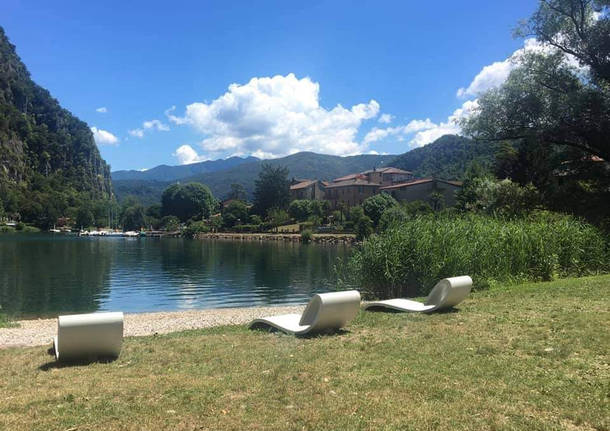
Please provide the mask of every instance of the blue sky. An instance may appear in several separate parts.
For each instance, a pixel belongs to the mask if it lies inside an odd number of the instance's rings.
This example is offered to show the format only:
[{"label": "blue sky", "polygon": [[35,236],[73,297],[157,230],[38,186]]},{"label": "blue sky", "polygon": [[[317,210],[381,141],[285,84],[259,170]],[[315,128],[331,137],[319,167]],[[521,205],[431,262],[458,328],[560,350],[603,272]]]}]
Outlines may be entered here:
[{"label": "blue sky", "polygon": [[425,144],[446,132],[460,132],[452,121],[472,107],[481,91],[503,82],[511,66],[506,60],[525,43],[510,34],[519,20],[529,17],[537,5],[534,0],[413,2],[405,1],[362,1],[254,2],[200,1],[194,2],[113,1],[101,2],[3,0],[1,24],[37,83],[47,88],[62,105],[92,126],[101,152],[114,170],[149,168],[159,164],[177,164],[237,155],[276,157],[303,150],[343,155],[368,152],[400,153]]}]

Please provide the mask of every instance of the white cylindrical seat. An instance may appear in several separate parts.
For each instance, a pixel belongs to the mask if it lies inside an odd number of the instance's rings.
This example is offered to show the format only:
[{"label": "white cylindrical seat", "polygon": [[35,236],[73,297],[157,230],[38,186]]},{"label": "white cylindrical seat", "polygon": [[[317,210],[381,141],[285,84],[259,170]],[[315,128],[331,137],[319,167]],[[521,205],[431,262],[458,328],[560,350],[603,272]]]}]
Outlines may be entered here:
[{"label": "white cylindrical seat", "polygon": [[97,313],[61,316],[58,317],[58,332],[54,340],[54,352],[57,360],[92,359],[102,357],[118,357],[122,346],[124,316],[122,312],[107,312],[103,313]]}]

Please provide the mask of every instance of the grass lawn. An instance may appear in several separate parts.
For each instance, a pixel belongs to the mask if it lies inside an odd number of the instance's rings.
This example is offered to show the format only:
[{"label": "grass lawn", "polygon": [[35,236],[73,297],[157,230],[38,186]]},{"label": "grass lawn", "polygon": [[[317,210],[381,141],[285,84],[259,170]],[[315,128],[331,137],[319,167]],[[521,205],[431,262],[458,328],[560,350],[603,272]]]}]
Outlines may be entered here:
[{"label": "grass lawn", "polygon": [[610,275],[518,286],[474,293],[454,312],[429,315],[361,312],[348,330],[338,335],[303,338],[247,330],[243,326],[191,331],[163,336],[126,339],[120,359],[110,363],[56,367],[43,348],[0,349],[0,429],[63,430],[123,429],[236,430],[268,429],[289,430],[411,429],[458,430],[464,429],[525,430],[610,430]]}]

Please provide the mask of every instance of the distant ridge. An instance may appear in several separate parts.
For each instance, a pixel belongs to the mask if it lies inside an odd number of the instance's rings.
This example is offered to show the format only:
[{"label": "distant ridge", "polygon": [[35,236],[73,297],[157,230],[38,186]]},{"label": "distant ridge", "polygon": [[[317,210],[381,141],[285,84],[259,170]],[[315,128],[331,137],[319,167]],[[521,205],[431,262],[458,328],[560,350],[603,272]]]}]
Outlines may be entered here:
[{"label": "distant ridge", "polygon": [[432,176],[448,180],[461,180],[470,164],[475,161],[485,169],[491,169],[494,162],[498,144],[483,142],[477,142],[467,138],[455,135],[444,135],[433,142],[422,147],[414,149],[395,158],[391,163],[394,167],[414,172],[417,177],[427,177]]},{"label": "distant ridge", "polygon": [[123,170],[115,171],[111,173],[113,180],[142,180],[165,181],[173,181],[203,173],[214,172],[230,168],[245,163],[258,161],[258,158],[250,156],[245,158],[237,157],[200,162],[191,164],[178,166],[160,165],[145,171],[133,170]]},{"label": "distant ridge", "polygon": [[[257,177],[263,163],[268,163],[275,166],[280,165],[288,167],[290,177],[299,178],[314,178],[324,180],[329,180],[355,172],[359,172],[377,167],[388,166],[389,162],[396,158],[396,155],[361,155],[344,157],[320,154],[309,152],[301,152],[286,157],[268,160],[260,160],[252,157],[253,160],[237,164],[231,167],[163,181],[157,180],[153,174],[150,179],[119,179],[113,172],[113,183],[116,194],[119,200],[128,195],[136,196],[145,204],[150,204],[160,201],[161,192],[170,184],[176,181],[185,182],[192,181],[204,183],[209,186],[215,197],[222,199],[229,193],[231,183],[238,183],[243,185],[250,199],[254,188],[254,182]],[[150,171],[141,172],[135,171],[141,174],[145,174]],[[186,166],[179,166],[173,168],[181,168]]]},{"label": "distant ridge", "polygon": [[[250,199],[254,189],[254,184],[263,163],[268,163],[275,166],[280,165],[288,168],[290,177],[302,179],[312,179],[329,180],[353,173],[357,173],[377,167],[391,166],[413,172],[418,177],[435,176],[442,179],[462,179],[467,168],[473,161],[477,161],[485,168],[491,168],[495,159],[496,145],[476,142],[470,139],[454,135],[445,135],[428,145],[412,150],[401,155],[362,155],[345,157],[326,155],[309,152],[302,152],[278,159],[248,161],[228,168],[205,172],[179,178],[180,182],[194,181],[203,183],[209,186],[215,197],[222,199],[229,193],[231,183],[238,183],[244,187]],[[178,179],[166,181],[138,179],[126,180],[118,179],[113,172],[113,182],[116,194],[119,200],[128,195],[136,195],[145,205],[159,202],[162,191],[170,184]],[[184,168],[181,166],[172,168]]]}]

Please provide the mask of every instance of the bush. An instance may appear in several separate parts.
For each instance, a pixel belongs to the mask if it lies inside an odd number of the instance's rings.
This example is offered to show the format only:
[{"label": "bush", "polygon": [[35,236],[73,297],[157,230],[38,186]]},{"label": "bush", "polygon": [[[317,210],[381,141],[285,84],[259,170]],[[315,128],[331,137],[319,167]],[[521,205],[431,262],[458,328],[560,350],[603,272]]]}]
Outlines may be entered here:
[{"label": "bush", "polygon": [[382,215],[387,209],[398,206],[398,202],[390,195],[386,193],[381,193],[370,197],[364,200],[362,207],[365,215],[369,217],[374,225],[376,227],[379,223],[380,219]]},{"label": "bush", "polygon": [[470,275],[478,288],[494,282],[549,280],[559,276],[578,276],[608,271],[607,245],[603,235],[595,227],[568,216],[542,214],[535,217],[511,220],[480,215],[470,215],[453,218],[446,216],[421,216],[390,227],[384,234],[374,235],[353,253],[340,275],[344,283],[359,287],[367,297],[384,298],[427,294],[436,282],[442,278],[461,275]]},{"label": "bush", "polygon": [[179,229],[180,227],[180,220],[175,216],[164,216],[160,221],[160,228],[166,231],[175,231]]},{"label": "bush", "polygon": [[210,231],[210,227],[203,221],[195,221],[190,223],[184,231],[184,236],[188,238],[194,238],[197,234],[202,233],[206,233]]},{"label": "bush", "polygon": [[313,232],[310,230],[305,230],[301,232],[301,242],[307,244],[311,242],[313,238]]}]

